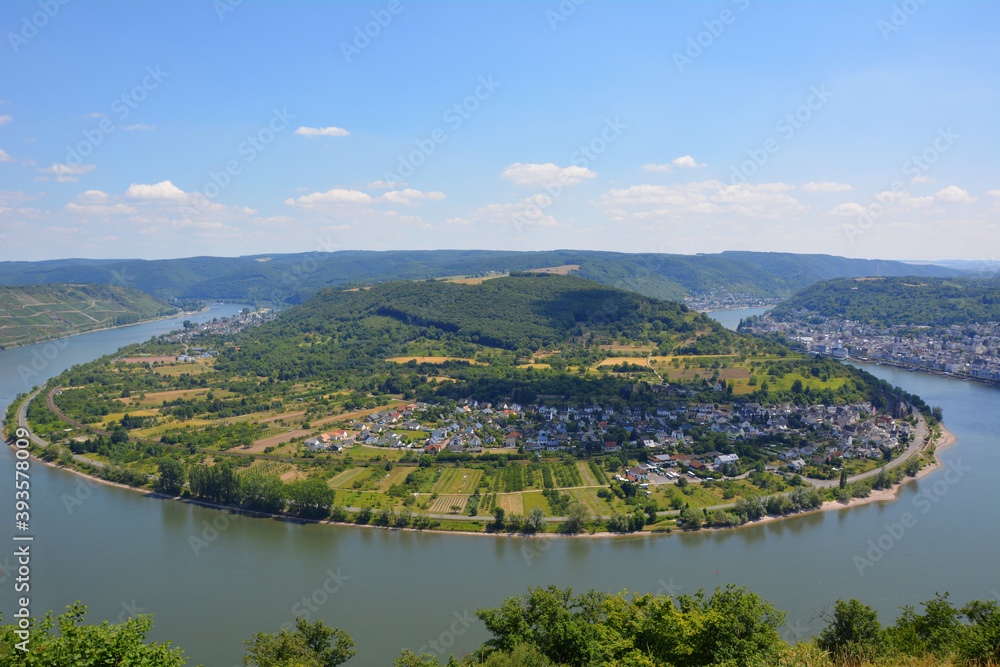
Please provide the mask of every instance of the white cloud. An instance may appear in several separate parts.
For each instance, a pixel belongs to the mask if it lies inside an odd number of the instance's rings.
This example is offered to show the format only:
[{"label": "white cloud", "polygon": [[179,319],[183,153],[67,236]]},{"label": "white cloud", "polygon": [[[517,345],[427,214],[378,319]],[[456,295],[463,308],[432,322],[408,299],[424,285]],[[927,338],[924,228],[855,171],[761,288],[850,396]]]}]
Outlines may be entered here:
[{"label": "white cloud", "polygon": [[537,193],[513,203],[493,204],[476,209],[469,216],[450,218],[446,222],[451,225],[467,226],[480,222],[504,225],[510,225],[520,234],[526,226],[555,227],[566,227],[545,210],[553,204],[553,199],[544,193]]},{"label": "white cloud", "polygon": [[852,185],[828,181],[826,182],[810,182],[803,185],[801,189],[805,192],[841,192],[850,191],[854,189]]},{"label": "white cloud", "polygon": [[915,184],[919,184],[930,183],[934,180],[927,176],[922,175],[912,178],[911,182]]},{"label": "white cloud", "polygon": [[125,126],[124,125],[123,129],[129,131],[150,131],[155,129],[157,127],[154,125],[144,124],[136,124]]},{"label": "white cloud", "polygon": [[563,168],[553,163],[538,164],[526,163],[515,163],[507,167],[500,176],[513,181],[517,184],[536,187],[542,187],[555,184],[568,185],[577,184],[588,178],[596,178],[596,173],[585,167],[573,166]]},{"label": "white cloud", "polygon": [[704,163],[697,163],[691,155],[685,155],[674,159],[672,162],[673,165],[681,167],[704,167],[707,165]]},{"label": "white cloud", "polygon": [[[933,204],[934,202],[934,197],[928,196],[915,197],[904,193],[904,195],[898,197],[896,203],[905,208],[915,209],[918,208],[924,208]],[[887,193],[882,193],[884,197]]]},{"label": "white cloud", "polygon": [[100,119],[107,118],[106,114],[99,112],[91,112],[82,117],[87,118]]},{"label": "white cloud", "polygon": [[990,196],[1000,198],[1000,189],[995,189],[987,192],[987,195]]},{"label": "white cloud", "polygon": [[648,171],[661,172],[670,172],[674,170],[674,167],[679,167],[694,168],[705,167],[706,163],[697,163],[691,155],[686,155],[673,159],[670,163],[654,164],[644,164],[641,168]]},{"label": "white cloud", "polygon": [[0,148],[0,162],[12,162],[15,160],[7,152]]},{"label": "white cloud", "polygon": [[79,202],[92,203],[102,203],[106,202],[110,199],[110,195],[108,193],[98,190],[88,190],[76,196],[76,200]]},{"label": "white cloud", "polygon": [[44,196],[44,193],[28,194],[21,191],[0,190],[0,206],[5,206],[27,202]]},{"label": "white cloud", "polygon": [[165,180],[155,184],[131,184],[127,190],[125,196],[132,199],[149,200],[183,200],[188,198],[187,194],[176,186],[169,180]]},{"label": "white cloud", "polygon": [[[37,169],[40,173],[55,176],[56,182],[74,182],[78,181],[77,176],[85,174],[96,169],[94,165],[85,164],[73,165],[57,163],[49,167]],[[48,180],[46,176],[38,180]]]},{"label": "white cloud", "polygon": [[[944,201],[932,196],[914,196],[907,192],[884,191],[875,194],[867,205],[854,202],[843,203],[828,211],[826,215],[856,217],[864,213],[882,215],[899,215],[917,209],[925,209],[933,205],[937,201]],[[923,212],[926,213],[941,213],[941,208]]]},{"label": "white cloud", "polygon": [[970,196],[967,191],[954,185],[945,188],[937,192],[934,196],[935,201],[954,203],[971,203],[977,200]]},{"label": "white cloud", "polygon": [[829,211],[828,210],[828,215],[832,215],[850,217],[856,217],[860,215],[865,211],[864,207],[860,204],[852,202],[846,202],[838,205]]},{"label": "white cloud", "polygon": [[659,185],[644,184],[611,190],[601,195],[598,206],[606,211],[613,221],[639,220],[669,217],[684,217],[694,215],[716,215],[731,214],[752,218],[773,218],[802,213],[808,209],[786,192],[795,188],[785,183],[744,184],[728,185],[716,180],[683,184]]},{"label": "white cloud", "polygon": [[12,122],[12,116],[10,115],[0,115],[0,125],[3,125]]},{"label": "white cloud", "polygon": [[335,188],[324,192],[319,192],[299,197],[296,199],[289,198],[284,201],[285,204],[290,206],[313,207],[328,205],[368,203],[372,201],[372,197],[363,191]]},{"label": "white cloud", "polygon": [[349,131],[345,129],[337,127],[327,127],[315,128],[302,126],[295,130],[294,134],[306,136],[333,136],[338,137],[351,135]]},{"label": "white cloud", "polygon": [[409,184],[405,182],[397,182],[378,180],[367,184],[367,187],[371,189],[382,189],[391,190],[401,186],[404,187]]},{"label": "white cloud", "polygon": [[446,198],[445,193],[438,191],[424,192],[413,189],[407,188],[403,190],[395,190],[384,193],[379,199],[394,204],[408,205],[422,201],[440,201]]}]

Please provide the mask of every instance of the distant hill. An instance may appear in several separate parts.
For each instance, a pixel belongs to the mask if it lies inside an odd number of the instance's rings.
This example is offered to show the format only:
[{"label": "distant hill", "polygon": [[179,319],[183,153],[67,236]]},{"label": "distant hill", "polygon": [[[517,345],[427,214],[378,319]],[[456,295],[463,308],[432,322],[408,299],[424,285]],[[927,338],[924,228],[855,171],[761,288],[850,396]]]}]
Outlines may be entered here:
[{"label": "distant hill", "polygon": [[89,285],[45,284],[0,287],[0,346],[28,344],[101,328],[130,324],[162,316],[176,314],[179,309],[134,288],[108,285]]},{"label": "distant hill", "polygon": [[686,255],[565,250],[534,252],[470,250],[438,250],[430,251],[350,251],[263,255],[230,258],[200,257],[165,260],[93,260],[77,259],[37,262],[0,262],[0,284],[57,283],[123,284],[164,299],[178,298],[274,304],[298,304],[325,287],[349,288],[391,281],[482,275],[566,265],[580,265],[574,274],[608,285],[658,298],[675,300],[712,293],[747,294],[757,297],[784,298],[819,280],[841,277],[910,275],[940,277],[964,274],[960,269],[929,265],[914,265],[891,261],[850,259],[825,255],[801,255],[786,253],[729,252],[707,255]]},{"label": "distant hill", "polygon": [[[357,291],[324,290],[286,314],[286,320],[304,331],[320,329],[339,323],[358,323],[370,318],[388,318],[403,326],[440,330],[468,342],[510,350],[528,349],[533,351],[563,343],[575,336],[583,336],[583,330],[620,333],[630,339],[645,342],[652,337],[658,343],[670,341],[684,334],[728,333],[719,325],[705,316],[694,313],[682,304],[645,297],[577,277],[529,273],[516,274],[471,285],[436,281],[396,282]],[[654,332],[650,327],[655,320],[659,329]]]},{"label": "distant hill", "polygon": [[792,319],[802,308],[820,317],[855,320],[867,324],[882,326],[914,324],[932,326],[962,325],[1000,320],[1000,278],[984,279],[946,279],[911,276],[876,279],[836,279],[813,284],[779,305],[771,313],[772,318],[781,321]]},{"label": "distant hill", "polygon": [[[224,341],[206,341],[223,349],[214,367],[224,373],[286,381],[316,380],[346,391],[418,391],[416,377],[453,378],[476,395],[511,395],[515,387],[538,389],[537,379],[573,385],[550,393],[578,392],[583,387],[599,387],[601,392],[617,391],[620,385],[604,375],[587,372],[614,351],[644,365],[649,354],[729,354],[758,356],[778,352],[781,345],[730,332],[711,319],[682,305],[608,287],[579,277],[528,273],[518,273],[472,285],[435,281],[393,282],[351,292],[329,288],[281,314],[277,319],[235,339],[236,347],[226,346]],[[409,357],[416,360],[412,369],[404,365]]]}]

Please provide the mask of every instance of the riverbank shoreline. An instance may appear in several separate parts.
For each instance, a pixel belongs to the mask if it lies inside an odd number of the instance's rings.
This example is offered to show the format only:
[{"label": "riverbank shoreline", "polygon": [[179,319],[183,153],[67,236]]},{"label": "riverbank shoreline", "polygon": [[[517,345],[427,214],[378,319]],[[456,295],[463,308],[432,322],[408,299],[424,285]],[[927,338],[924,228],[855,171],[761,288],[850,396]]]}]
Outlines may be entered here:
[{"label": "riverbank shoreline", "polygon": [[[32,455],[32,459],[36,460],[51,468],[63,470],[94,483],[98,483],[135,492],[154,499],[179,502],[253,518],[274,519],[293,523],[355,527],[394,531],[501,538],[525,539],[564,538],[624,538],[649,537],[740,529],[825,511],[844,510],[877,502],[892,502],[897,500],[903,486],[923,478],[944,467],[938,455],[939,451],[958,443],[957,437],[941,424],[939,437],[929,445],[934,447],[933,462],[923,468],[913,477],[907,477],[888,489],[874,490],[866,497],[853,499],[847,503],[839,501],[826,501],[818,508],[780,516],[770,515],[737,526],[717,527],[703,527],[697,530],[678,528],[627,533],[601,532],[587,532],[572,534],[545,532],[529,534],[495,533],[481,531],[445,530],[434,528],[395,527],[326,520],[306,519],[292,515],[257,511],[181,496],[172,496],[148,489],[138,488],[104,479],[76,469]],[[492,517],[478,516],[467,521],[489,521]],[[561,522],[565,517],[547,517],[549,523]],[[8,432],[7,446],[15,448]],[[344,508],[356,512],[358,508]],[[455,520],[464,520],[456,515]]]},{"label": "riverbank shoreline", "polygon": [[964,375],[906,364],[892,360],[888,360],[864,357],[849,357],[843,361],[854,361],[865,364],[895,368],[911,372],[917,372],[957,380],[975,382],[989,386],[1000,386],[1000,382],[984,378],[979,378],[972,376]]},{"label": "riverbank shoreline", "polygon": [[34,345],[44,345],[50,343],[54,343],[78,336],[98,332],[124,328],[144,324],[194,315],[208,311],[211,307],[207,306],[197,311],[181,311],[175,314],[146,319],[127,324],[108,326],[70,333],[52,338],[29,342],[17,343],[13,343],[3,346],[3,350],[11,350]]}]

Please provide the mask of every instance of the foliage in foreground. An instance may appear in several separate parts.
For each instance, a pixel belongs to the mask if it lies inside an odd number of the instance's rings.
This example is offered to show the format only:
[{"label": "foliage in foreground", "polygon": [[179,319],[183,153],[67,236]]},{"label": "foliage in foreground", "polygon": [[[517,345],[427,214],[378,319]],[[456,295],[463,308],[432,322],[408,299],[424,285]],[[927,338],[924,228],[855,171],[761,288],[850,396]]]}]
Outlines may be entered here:
[{"label": "foliage in foreground", "polygon": [[[789,646],[778,634],[786,614],[747,589],[730,585],[711,594],[669,596],[610,594],[593,591],[578,595],[559,587],[530,588],[527,594],[506,599],[499,608],[477,610],[476,614],[493,636],[474,653],[461,659],[450,657],[447,666],[528,667],[598,666],[605,667],[800,666],[823,667],[985,667],[1000,664],[1000,609],[996,601],[974,601],[956,609],[944,593],[923,604],[923,614],[906,605],[897,623],[883,628],[874,609],[855,600],[837,601],[827,627],[814,640]],[[144,643],[152,618],[144,615],[118,624],[80,625],[87,610],[78,603],[56,619],[49,612],[40,623],[31,622],[30,652],[18,650],[17,624],[0,626],[0,666],[179,667],[187,663],[183,652],[166,644]],[[354,642],[345,631],[299,618],[293,628],[273,634],[255,633],[246,642],[245,667],[336,667],[355,655]],[[393,667],[441,667],[437,656],[404,650]]]}]

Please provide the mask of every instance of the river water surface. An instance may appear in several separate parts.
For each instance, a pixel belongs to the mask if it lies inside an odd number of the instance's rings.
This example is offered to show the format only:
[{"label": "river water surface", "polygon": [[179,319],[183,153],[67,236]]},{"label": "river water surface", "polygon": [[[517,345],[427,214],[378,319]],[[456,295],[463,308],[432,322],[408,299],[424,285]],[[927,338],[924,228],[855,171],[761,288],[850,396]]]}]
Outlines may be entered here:
[{"label": "river water surface", "polygon": [[[92,485],[67,472],[32,463],[33,534],[32,611],[59,610],[78,599],[89,606],[91,620],[120,620],[134,613],[154,613],[153,640],[171,639],[190,654],[190,663],[229,667],[239,664],[243,641],[254,631],[274,632],[299,615],[345,629],[357,642],[358,654],[348,665],[389,665],[403,647],[446,654],[476,648],[488,635],[472,615],[476,608],[498,606],[504,598],[546,584],[615,592],[692,593],[731,582],[748,587],[789,613],[785,638],[812,636],[825,625],[815,617],[839,598],[856,597],[878,609],[884,622],[895,618],[900,606],[930,599],[938,591],[950,591],[954,602],[996,597],[1000,588],[1000,519],[997,490],[1000,486],[1000,393],[996,388],[891,368],[865,366],[869,371],[943,408],[946,424],[960,441],[940,455],[948,468],[905,486],[896,501],[807,515],[736,530],[651,537],[550,539],[497,538],[307,525],[275,520],[251,519],[103,485]],[[29,383],[34,384],[68,367],[177,326],[161,322],[76,336]],[[0,558],[9,565],[14,546],[11,540],[13,457],[6,448],[0,455]],[[3,405],[26,389],[17,372],[39,346],[0,352]],[[0,582],[0,608],[9,622],[14,600],[10,576]],[[223,306],[200,316],[209,318],[238,311],[239,306]],[[901,533],[895,526],[908,511],[916,521]]]}]

